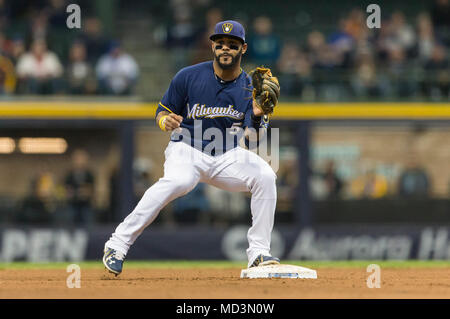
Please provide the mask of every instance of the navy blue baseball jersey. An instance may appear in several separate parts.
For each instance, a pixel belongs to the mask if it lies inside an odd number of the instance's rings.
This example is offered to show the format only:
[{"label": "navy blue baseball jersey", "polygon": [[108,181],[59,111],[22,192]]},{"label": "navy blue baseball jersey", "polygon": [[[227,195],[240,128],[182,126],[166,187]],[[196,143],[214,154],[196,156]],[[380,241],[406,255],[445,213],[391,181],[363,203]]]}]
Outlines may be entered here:
[{"label": "navy blue baseball jersey", "polygon": [[[251,78],[242,70],[239,76],[235,80],[226,82],[218,78],[214,73],[213,62],[209,61],[183,68],[176,74],[158,106],[156,113],[167,111],[183,116],[183,120],[180,127],[187,130],[188,134],[181,136],[175,129],[172,133],[171,141],[182,141],[200,150],[216,155],[223,153],[237,146],[244,129],[252,126],[251,116],[253,112],[252,107],[252,91]],[[222,134],[213,134],[219,130]]]}]

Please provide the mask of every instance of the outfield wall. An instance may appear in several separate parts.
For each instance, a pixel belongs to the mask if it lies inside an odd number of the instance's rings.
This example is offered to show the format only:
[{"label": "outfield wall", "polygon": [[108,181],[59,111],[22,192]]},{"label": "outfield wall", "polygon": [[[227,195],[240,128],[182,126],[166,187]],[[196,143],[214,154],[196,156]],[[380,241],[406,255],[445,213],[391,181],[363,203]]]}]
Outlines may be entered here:
[{"label": "outfield wall", "polygon": [[[294,195],[294,220],[284,224],[276,222],[276,231],[274,237],[274,253],[284,258],[301,259],[380,259],[449,258],[448,232],[450,228],[448,220],[450,209],[448,198],[448,143],[450,116],[450,104],[398,103],[355,103],[305,104],[281,103],[273,118],[274,127],[289,128],[292,138],[285,143],[300,152],[295,160],[299,166],[299,185]],[[163,159],[161,150],[168,139],[168,134],[158,130],[153,121],[157,103],[90,102],[86,101],[16,102],[0,102],[0,122],[3,132],[22,130],[38,135],[45,131],[59,134],[65,130],[72,131],[66,135],[71,147],[90,145],[98,174],[97,198],[107,208],[109,175],[112,168],[119,171],[118,200],[120,207],[113,221],[118,222],[131,211],[135,203],[132,180],[132,165],[136,155],[156,158],[155,165]],[[408,145],[417,140],[417,149],[424,155],[436,184],[439,200],[419,211],[411,211],[401,202],[374,201],[370,217],[373,226],[356,227],[352,222],[366,222],[358,214],[364,214],[364,206],[355,207],[358,202],[346,202],[337,209],[336,203],[327,207],[315,205],[309,178],[311,163],[316,157],[326,161],[329,155],[341,156],[343,152],[332,153],[335,149],[349,148],[351,154],[356,149],[364,161],[375,161],[383,169],[395,174],[397,167],[387,164],[394,162],[406,152],[400,145]],[[104,243],[113,230],[113,226],[95,228],[90,232],[62,229],[25,228],[3,223],[0,232],[0,255],[3,261],[22,260],[36,261],[67,260],[95,260],[101,257]],[[139,259],[243,259],[246,247],[246,225],[235,235],[227,229],[187,226],[171,228],[155,227],[145,231],[130,253],[130,258]],[[23,180],[36,170],[44,157],[28,157],[21,168],[21,154],[1,155],[3,190],[26,193],[28,183]],[[61,172],[68,168],[69,154],[46,158],[51,169]],[[346,156],[339,158],[348,176],[356,166]],[[79,135],[93,129],[102,130],[104,135],[93,134]],[[390,227],[378,225],[390,221],[404,225]],[[427,228],[428,223],[439,223],[443,228]],[[413,132],[423,132],[423,127],[435,127],[420,136]],[[404,226],[405,222],[420,222],[421,226]],[[388,204],[400,213],[389,215]],[[71,142],[70,138],[75,135],[79,138]],[[334,226],[323,226],[332,221]],[[230,235],[232,244],[226,244]],[[305,226],[314,231],[307,233]],[[341,225],[344,215],[346,225]],[[371,128],[379,130],[375,135]],[[407,127],[399,132],[398,127]],[[157,170],[155,178],[161,175]],[[314,150],[315,143],[320,149]],[[391,130],[386,130],[386,122]],[[378,140],[372,144],[374,136]]]},{"label": "outfield wall", "polygon": [[[285,260],[407,260],[411,259],[430,260],[450,260],[450,227],[438,226],[369,226],[359,225],[310,228],[298,230],[292,227],[275,227],[272,237],[272,254],[280,257]],[[226,229],[195,227],[183,227],[175,230],[156,227],[152,227],[144,231],[129,251],[128,260],[225,260],[246,261],[245,251],[248,245],[246,237],[248,225],[237,225]],[[109,237],[114,228],[109,226],[94,229],[90,231],[80,229],[4,227],[0,229],[0,262],[24,261],[37,262],[70,261],[75,262],[89,260],[101,260],[104,243]]]},{"label": "outfield wall", "polygon": [[[450,120],[450,103],[428,103],[414,102],[376,103],[372,102],[358,103],[281,103],[277,106],[273,115],[273,119],[288,120],[327,120],[366,119],[378,119],[391,120],[395,119],[426,120]],[[63,100],[59,101],[52,100],[43,102],[31,101],[0,101],[0,119],[112,119],[119,120],[131,119],[138,120],[153,119],[159,102],[121,102],[77,101]]]}]

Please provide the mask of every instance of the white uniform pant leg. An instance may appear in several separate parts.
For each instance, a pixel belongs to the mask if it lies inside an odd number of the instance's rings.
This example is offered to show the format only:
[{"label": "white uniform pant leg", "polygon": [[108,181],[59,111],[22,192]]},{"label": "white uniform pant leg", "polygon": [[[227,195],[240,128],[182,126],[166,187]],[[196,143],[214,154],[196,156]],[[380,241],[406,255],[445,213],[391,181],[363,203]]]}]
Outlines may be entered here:
[{"label": "white uniform pant leg", "polygon": [[277,197],[276,186],[276,175],[270,165],[257,155],[245,149],[239,147],[224,154],[223,159],[222,168],[217,175],[213,176],[207,183],[225,190],[243,192],[249,191],[252,193],[251,200],[252,225],[249,229],[247,236],[249,243],[249,248],[247,249],[248,265],[250,265],[259,254],[270,255],[271,234],[273,229]]},{"label": "white uniform pant leg", "polygon": [[[119,224],[109,240],[105,244],[106,247],[112,248],[126,254],[131,246],[146,227],[151,224],[158,215],[161,209],[165,207],[169,202],[190,192],[197,184],[200,178],[200,174],[188,157],[182,157],[181,150],[184,147],[181,142],[172,142],[166,150],[166,161],[164,165],[164,176],[161,178],[147,190],[135,208],[124,220],[121,224]],[[169,148],[173,148],[168,153]]]}]

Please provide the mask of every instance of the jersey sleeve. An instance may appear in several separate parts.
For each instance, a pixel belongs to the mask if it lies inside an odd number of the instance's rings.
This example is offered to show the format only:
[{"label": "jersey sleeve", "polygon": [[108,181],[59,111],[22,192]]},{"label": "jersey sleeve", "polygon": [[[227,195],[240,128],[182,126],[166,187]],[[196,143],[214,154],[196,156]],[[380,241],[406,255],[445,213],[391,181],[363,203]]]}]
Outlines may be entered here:
[{"label": "jersey sleeve", "polygon": [[248,92],[248,96],[246,96],[247,106],[245,114],[243,126],[244,128],[248,127],[250,128],[254,127],[251,118],[252,113],[253,115],[253,98],[252,93],[253,87],[251,83],[251,79],[249,75],[247,74],[246,73],[246,78],[247,82],[246,83],[247,87],[246,91]]},{"label": "jersey sleeve", "polygon": [[182,111],[186,104],[187,98],[187,90],[184,71],[182,70],[178,72],[172,80],[169,86],[163,97],[159,103],[156,111],[156,115],[162,111],[169,111],[170,113],[181,114]]},{"label": "jersey sleeve", "polygon": [[[261,128],[265,129],[266,132],[269,127],[268,124],[269,123],[262,120],[261,124],[256,127],[255,128],[254,123],[251,118],[253,114],[253,101],[252,97],[248,103],[248,105],[247,110],[245,114],[244,121],[244,129],[247,128],[252,128],[257,131],[258,133]],[[244,143],[246,148],[251,150],[259,146],[262,141],[263,140],[267,138],[267,134],[263,134],[262,137],[259,133],[258,135],[258,139],[255,144],[253,142],[251,146],[248,138],[244,137]],[[263,125],[264,122],[267,125]]]},{"label": "jersey sleeve", "polygon": [[253,113],[253,106],[252,102],[253,100],[251,96],[250,95],[250,99],[248,101],[244,119],[243,128],[250,127],[248,128],[254,127],[252,122],[251,117]]}]

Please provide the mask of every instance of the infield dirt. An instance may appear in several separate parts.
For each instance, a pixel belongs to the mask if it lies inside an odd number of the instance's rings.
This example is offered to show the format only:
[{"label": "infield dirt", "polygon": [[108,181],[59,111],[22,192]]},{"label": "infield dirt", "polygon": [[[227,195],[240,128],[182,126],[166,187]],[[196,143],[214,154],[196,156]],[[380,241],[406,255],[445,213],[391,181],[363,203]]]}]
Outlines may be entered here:
[{"label": "infield dirt", "polygon": [[81,298],[85,299],[96,298],[104,299],[115,298],[124,299],[128,298],[139,299],[170,299],[174,298],[187,299],[242,299],[246,298],[271,299],[336,298],[389,298],[450,298],[450,268],[413,268],[409,269],[383,268],[381,275],[381,288],[368,288],[366,282],[369,275],[364,268],[317,268],[318,279],[240,279],[240,268],[216,268],[153,269],[126,269],[118,278],[102,269],[81,269],[81,288],[68,288],[66,282],[69,273],[64,269],[0,269],[0,298],[35,298],[42,299]]}]

